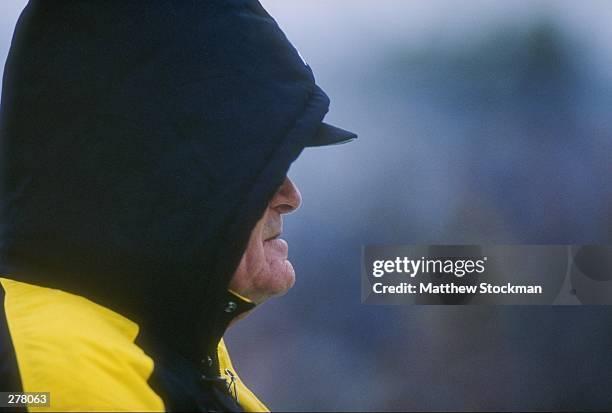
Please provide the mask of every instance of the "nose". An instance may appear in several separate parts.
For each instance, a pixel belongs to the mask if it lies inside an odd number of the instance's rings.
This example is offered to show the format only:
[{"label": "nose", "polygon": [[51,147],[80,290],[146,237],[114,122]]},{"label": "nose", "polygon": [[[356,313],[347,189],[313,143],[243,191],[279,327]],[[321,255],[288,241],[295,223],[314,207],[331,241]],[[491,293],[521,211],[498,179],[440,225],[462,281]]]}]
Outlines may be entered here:
[{"label": "nose", "polygon": [[292,182],[290,178],[286,177],[283,183],[279,188],[270,203],[270,207],[277,211],[280,214],[284,214],[292,212],[300,207],[302,200],[301,195],[296,185]]}]

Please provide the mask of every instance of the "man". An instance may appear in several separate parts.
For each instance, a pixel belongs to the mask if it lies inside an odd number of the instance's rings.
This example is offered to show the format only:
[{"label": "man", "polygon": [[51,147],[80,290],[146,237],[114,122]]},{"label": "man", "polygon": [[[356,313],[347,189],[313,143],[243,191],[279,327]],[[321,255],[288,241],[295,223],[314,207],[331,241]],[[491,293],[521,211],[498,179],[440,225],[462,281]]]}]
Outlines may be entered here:
[{"label": "man", "polygon": [[282,239],[282,215],[298,208],[301,196],[285,173],[304,148],[348,141],[356,135],[322,122],[330,100],[316,85],[311,71],[258,1],[58,2],[32,0],[23,12],[16,27],[4,74],[2,104],[0,268],[0,391],[50,392],[50,410],[78,410],[259,411],[267,409],[237,378],[221,339],[228,325],[271,296],[283,293],[292,286],[295,277]]}]

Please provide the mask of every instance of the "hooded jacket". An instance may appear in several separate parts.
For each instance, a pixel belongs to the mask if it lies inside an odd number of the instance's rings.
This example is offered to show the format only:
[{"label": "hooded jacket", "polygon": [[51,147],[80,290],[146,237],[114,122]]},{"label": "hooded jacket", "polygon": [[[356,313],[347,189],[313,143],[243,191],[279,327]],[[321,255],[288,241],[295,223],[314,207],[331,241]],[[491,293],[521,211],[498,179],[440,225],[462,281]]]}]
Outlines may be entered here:
[{"label": "hooded jacket", "polygon": [[[157,402],[139,407],[172,410],[230,410],[244,408],[228,388],[234,383],[222,369],[229,363],[221,338],[230,321],[239,313],[251,309],[254,305],[226,290],[252,230],[298,154],[320,136],[330,100],[314,82],[313,74],[270,16],[256,0],[180,1],[70,1],[54,2],[31,0],[17,23],[3,78],[0,155],[0,268],[4,313],[0,320],[0,370],[20,372],[0,378],[0,390],[47,391],[26,386],[39,371],[24,379],[27,339],[41,343],[63,330],[82,331],[94,323],[99,327],[74,337],[71,349],[86,358],[92,348],[114,335],[121,336],[110,357],[116,360],[129,353],[142,359],[133,361]],[[98,354],[94,359],[109,372],[118,367]],[[46,323],[43,334],[40,329],[23,330],[38,323]]]}]

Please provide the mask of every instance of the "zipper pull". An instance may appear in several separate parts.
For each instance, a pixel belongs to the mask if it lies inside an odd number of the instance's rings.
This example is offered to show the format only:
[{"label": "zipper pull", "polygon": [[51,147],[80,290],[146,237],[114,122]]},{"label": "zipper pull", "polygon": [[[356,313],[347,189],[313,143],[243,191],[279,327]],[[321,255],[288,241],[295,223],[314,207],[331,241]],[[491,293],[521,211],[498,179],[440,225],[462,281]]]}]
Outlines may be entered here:
[{"label": "zipper pull", "polygon": [[[228,367],[225,370],[226,375],[229,377],[229,381],[227,384],[227,390],[230,395],[235,399],[236,403],[239,403],[238,395],[237,390],[237,384],[236,382],[237,378]],[[233,391],[232,393],[232,389],[233,387]]]}]

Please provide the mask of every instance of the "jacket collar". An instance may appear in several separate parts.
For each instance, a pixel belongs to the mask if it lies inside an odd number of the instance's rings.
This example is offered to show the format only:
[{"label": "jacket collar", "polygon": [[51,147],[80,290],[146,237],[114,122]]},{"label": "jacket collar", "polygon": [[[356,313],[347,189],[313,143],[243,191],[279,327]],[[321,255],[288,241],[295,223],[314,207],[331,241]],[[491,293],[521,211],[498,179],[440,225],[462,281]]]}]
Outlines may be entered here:
[{"label": "jacket collar", "polygon": [[257,305],[247,298],[227,289],[222,301],[223,305],[218,313],[206,346],[204,356],[201,361],[202,365],[202,372],[204,376],[214,379],[220,377],[219,362],[217,352],[218,345],[230,324],[235,320],[255,308]]}]

